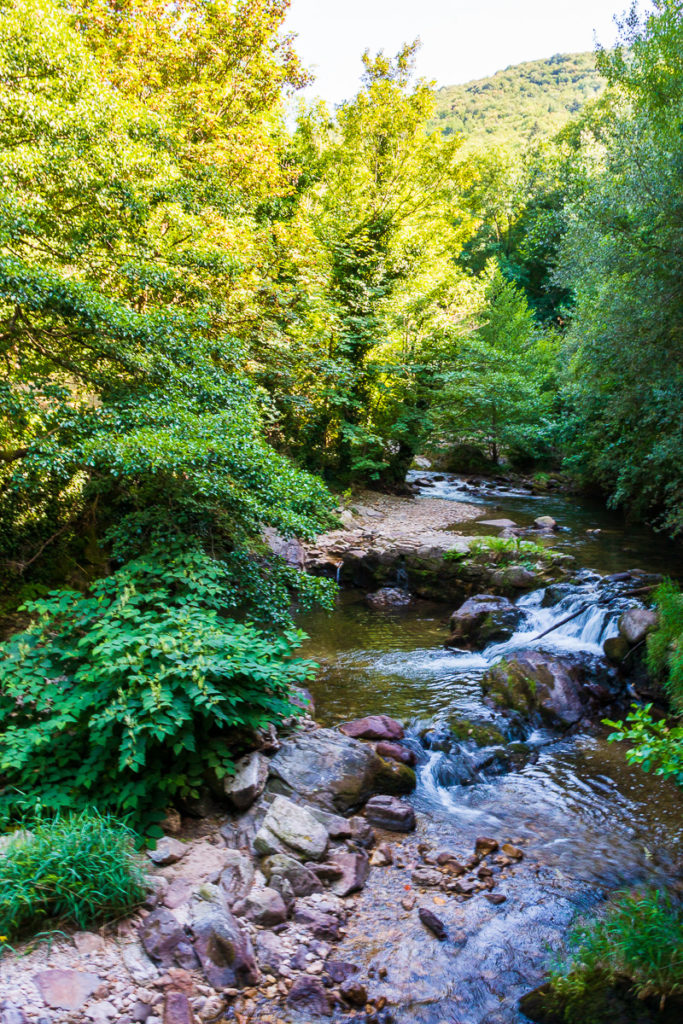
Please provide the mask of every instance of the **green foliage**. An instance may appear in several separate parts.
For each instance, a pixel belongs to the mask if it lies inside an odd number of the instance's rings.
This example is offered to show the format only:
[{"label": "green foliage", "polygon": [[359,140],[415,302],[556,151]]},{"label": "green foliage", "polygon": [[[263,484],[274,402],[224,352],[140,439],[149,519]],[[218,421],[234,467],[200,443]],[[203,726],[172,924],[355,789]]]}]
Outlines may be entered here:
[{"label": "green foliage", "polygon": [[433,416],[436,431],[444,444],[472,444],[485,448],[494,464],[505,451],[540,453],[545,447],[546,417],[550,412],[552,397],[551,383],[554,366],[554,352],[551,340],[539,332],[522,291],[513,283],[505,280],[494,261],[487,266],[480,290],[479,303],[468,331],[456,332],[440,354],[442,361],[441,388],[434,398]]},{"label": "green foliage", "polygon": [[582,187],[568,207],[568,230],[562,246],[559,280],[577,296],[568,342],[572,361],[567,396],[573,415],[567,418],[566,442],[572,447],[572,466],[609,493],[613,504],[622,504],[641,516],[660,517],[660,523],[673,536],[683,529],[683,472],[680,454],[683,443],[683,352],[681,252],[683,248],[683,209],[680,184],[683,165],[683,66],[683,14],[680,3],[660,0],[642,24],[635,16],[627,21],[623,42],[614,55],[602,54],[600,65],[609,75],[614,101],[596,123],[582,125],[582,137],[572,159],[583,173]]},{"label": "green foliage", "polygon": [[315,665],[292,655],[302,636],[290,629],[275,635],[225,616],[244,597],[231,565],[210,558],[198,549],[143,556],[93,584],[88,594],[61,590],[28,605],[35,621],[3,644],[0,666],[0,727],[2,731],[0,808],[16,816],[37,800],[53,812],[94,803],[105,811],[128,817],[135,828],[150,835],[159,834],[154,825],[173,798],[194,796],[210,776],[221,778],[231,767],[238,737],[296,712],[289,696],[309,680]]},{"label": "green foliage", "polygon": [[627,741],[634,745],[625,753],[628,763],[639,765],[643,770],[672,780],[683,787],[683,726],[671,724],[664,719],[654,719],[652,715],[652,704],[642,707],[633,704],[632,710],[627,716],[625,722],[605,720],[604,724],[618,730],[608,736],[610,742]]},{"label": "green foliage", "polygon": [[134,834],[121,822],[95,811],[83,811],[76,815],[66,814],[51,818],[40,815],[26,820],[21,830],[12,836],[0,855],[0,944],[20,938],[29,932],[44,931],[46,927],[73,926],[81,929],[130,913],[145,897],[143,871],[134,850]]},{"label": "green foliage", "polygon": [[657,890],[618,893],[608,905],[604,917],[574,929],[570,941],[571,953],[565,963],[556,964],[551,973],[552,1000],[561,1003],[568,1024],[603,1024],[605,1007],[600,1000],[601,993],[614,982],[627,979],[636,998],[656,997],[663,1006],[667,997],[683,993],[683,910],[667,895]]},{"label": "green foliage", "polygon": [[674,710],[683,715],[683,596],[679,585],[668,579],[656,589],[653,595],[653,600],[658,612],[657,626],[647,637],[647,666],[652,675],[663,679],[664,685]]},{"label": "green foliage", "polygon": [[436,93],[436,108],[432,126],[448,135],[462,133],[465,137],[465,151],[469,153],[494,146],[518,149],[530,140],[555,134],[584,104],[600,95],[605,83],[597,72],[594,53],[557,54],[550,58],[511,66],[487,78],[473,81],[464,85],[443,87]]}]

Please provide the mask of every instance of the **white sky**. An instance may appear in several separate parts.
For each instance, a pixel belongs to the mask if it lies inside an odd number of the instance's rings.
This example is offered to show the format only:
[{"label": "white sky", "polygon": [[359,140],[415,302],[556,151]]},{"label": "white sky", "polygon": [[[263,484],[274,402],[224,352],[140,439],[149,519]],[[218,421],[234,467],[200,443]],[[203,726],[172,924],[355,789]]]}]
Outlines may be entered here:
[{"label": "white sky", "polygon": [[305,64],[315,72],[316,82],[308,92],[311,96],[319,95],[334,104],[356,93],[361,71],[360,56],[366,48],[394,54],[403,43],[419,36],[423,42],[418,64],[418,73],[442,85],[457,84],[489,75],[509,65],[548,57],[555,53],[591,50],[594,46],[594,34],[603,45],[611,45],[617,35],[613,18],[630,5],[630,0],[293,0],[287,26],[298,34],[297,49]]}]

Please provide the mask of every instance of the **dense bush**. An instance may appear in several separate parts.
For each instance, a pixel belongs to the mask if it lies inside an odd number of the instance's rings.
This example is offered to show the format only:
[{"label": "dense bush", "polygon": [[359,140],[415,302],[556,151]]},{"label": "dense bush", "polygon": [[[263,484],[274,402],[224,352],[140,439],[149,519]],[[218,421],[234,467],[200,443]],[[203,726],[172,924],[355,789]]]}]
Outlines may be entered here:
[{"label": "dense bush", "polygon": [[84,811],[76,815],[66,815],[53,818],[39,817],[27,821],[24,828],[13,836],[0,855],[0,934],[2,941],[9,942],[29,931],[41,931],[47,926],[71,925],[82,928],[127,913],[144,899],[144,875],[134,851],[133,834],[124,824],[97,812]]},{"label": "dense bush", "polygon": [[3,644],[0,666],[0,809],[15,815],[32,806],[38,797],[49,810],[77,809],[92,801],[102,810],[129,817],[133,827],[152,835],[159,833],[153,826],[173,797],[194,795],[209,771],[221,776],[232,767],[232,743],[236,731],[248,732],[293,713],[289,694],[310,679],[314,664],[292,657],[301,635],[288,628],[276,636],[225,616],[230,600],[230,567],[195,550],[185,554],[141,557],[93,585],[87,594],[62,590],[27,605],[34,618],[29,628]]},{"label": "dense bush", "polygon": [[605,1024],[603,996],[607,989],[616,982],[627,979],[637,999],[653,997],[663,1006],[667,998],[683,994],[683,910],[665,894],[656,890],[618,894],[611,902],[603,918],[574,929],[571,938],[571,952],[566,962],[556,965],[551,975],[552,1000],[562,1006],[568,1024]]}]

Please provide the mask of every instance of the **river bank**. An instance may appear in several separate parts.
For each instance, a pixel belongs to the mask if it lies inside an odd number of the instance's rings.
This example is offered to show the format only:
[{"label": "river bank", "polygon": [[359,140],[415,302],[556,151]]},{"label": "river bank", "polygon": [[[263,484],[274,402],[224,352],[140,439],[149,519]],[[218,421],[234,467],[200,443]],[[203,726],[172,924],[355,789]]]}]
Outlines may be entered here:
[{"label": "river bank", "polygon": [[[469,636],[468,645],[448,647],[454,603],[369,604],[363,588],[345,590],[334,614],[308,614],[305,624],[311,636],[304,653],[316,657],[322,667],[314,686],[315,720],[306,718],[301,729],[266,735],[237,778],[237,789],[216,804],[215,795],[168,817],[167,836],[149,862],[150,898],[137,916],[100,932],[61,937],[0,961],[4,1024],[79,1022],[173,1024],[219,1020],[307,1023],[321,1015],[384,1024],[520,1024],[519,998],[543,981],[550,949],[559,949],[573,916],[597,905],[618,886],[640,883],[675,885],[683,808],[679,791],[626,766],[621,749],[608,745],[598,719],[628,704],[627,677],[602,657],[604,640],[618,636],[625,610],[641,605],[643,571],[616,579],[558,564],[559,580],[542,586],[549,562],[527,568],[534,578],[522,589],[499,583],[516,615],[505,636]],[[388,499],[374,496],[348,512],[346,529],[332,540],[349,559],[359,538],[390,547],[400,529],[416,543],[429,531],[439,536],[441,563],[452,550],[470,557],[474,539],[447,529],[530,530],[541,545],[563,535],[548,525],[487,526],[491,511],[444,498]],[[552,716],[541,703],[496,701],[487,680],[532,649],[550,665],[583,664],[584,675],[557,676],[550,688]],[[409,594],[410,574],[394,581]],[[487,573],[499,571],[500,564],[481,562]],[[396,553],[403,567],[412,546]],[[374,725],[344,725],[371,716]]]}]

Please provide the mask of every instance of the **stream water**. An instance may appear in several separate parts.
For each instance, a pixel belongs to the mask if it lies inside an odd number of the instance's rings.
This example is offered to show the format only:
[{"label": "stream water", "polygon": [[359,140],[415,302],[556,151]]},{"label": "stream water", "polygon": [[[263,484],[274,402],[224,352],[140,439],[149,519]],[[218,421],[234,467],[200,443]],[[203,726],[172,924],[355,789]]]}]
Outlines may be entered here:
[{"label": "stream water", "polygon": [[[517,1006],[520,995],[539,984],[553,955],[561,948],[572,920],[619,887],[641,883],[670,884],[680,875],[680,844],[683,833],[683,798],[675,787],[625,764],[623,748],[606,743],[606,730],[599,726],[565,737],[538,729],[521,737],[534,754],[516,767],[493,760],[488,768],[474,742],[453,742],[449,727],[454,719],[466,718],[476,725],[507,727],[483,700],[479,683],[485,669],[504,655],[531,646],[534,637],[583,606],[582,613],[534,645],[556,654],[599,656],[603,639],[616,633],[620,611],[634,600],[625,596],[626,585],[597,575],[633,569],[678,574],[678,553],[648,531],[633,531],[600,509],[561,497],[539,499],[522,492],[468,490],[460,480],[446,478],[425,489],[425,495],[482,503],[482,518],[510,517],[523,526],[541,514],[551,514],[564,529],[559,540],[584,568],[570,585],[553,592],[537,591],[518,599],[525,618],[513,639],[475,654],[443,648],[450,608],[425,604],[395,613],[368,609],[359,593],[345,592],[333,614],[311,614],[302,624],[311,637],[305,652],[320,661],[321,671],[314,689],[317,720],[329,724],[380,711],[408,723],[407,742],[418,755],[418,784],[412,799],[418,815],[418,832],[408,837],[391,836],[406,867],[373,869],[339,954],[360,963],[374,996],[385,996],[396,1024],[517,1024],[525,1020]],[[524,861],[503,873],[496,890],[507,897],[502,905],[493,905],[480,894],[467,900],[420,893],[418,903],[437,911],[448,929],[448,940],[439,944],[401,902],[411,890],[410,868],[419,862],[418,843],[424,842],[466,858],[480,834],[517,843],[524,851]]]}]

